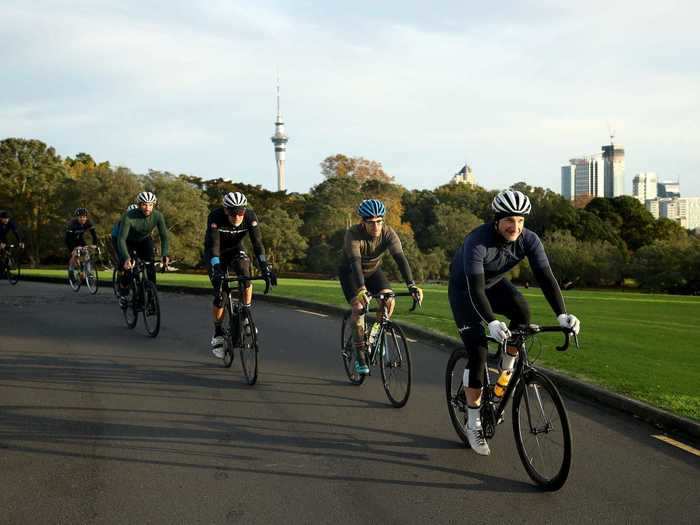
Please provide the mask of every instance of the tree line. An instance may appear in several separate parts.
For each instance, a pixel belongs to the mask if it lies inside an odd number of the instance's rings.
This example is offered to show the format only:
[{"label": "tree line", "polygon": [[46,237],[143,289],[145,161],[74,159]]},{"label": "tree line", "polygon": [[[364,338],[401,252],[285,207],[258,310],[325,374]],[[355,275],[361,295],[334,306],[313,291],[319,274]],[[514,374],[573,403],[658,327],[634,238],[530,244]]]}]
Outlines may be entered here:
[{"label": "tree line", "polygon": [[[164,213],[170,231],[172,252],[185,266],[202,267],[203,238],[208,211],[220,205],[224,192],[241,190],[258,216],[269,261],[280,271],[334,275],[338,266],[345,229],[357,221],[356,207],[363,198],[383,199],[388,209],[386,222],[397,231],[418,281],[446,279],[451,258],[469,231],[492,218],[490,204],[496,192],[464,184],[445,184],[430,190],[409,190],[396,183],[377,161],[339,154],[325,158],[319,166],[325,179],[305,193],[276,192],[224,178],[205,180],[196,176],[151,170],[144,174],[135,174],[128,168],[95,161],[87,152],[64,158],[40,140],[9,138],[0,141],[0,208],[10,210],[26,237],[28,258],[32,264],[65,262],[66,255],[62,240],[66,222],[76,207],[87,206],[100,236],[106,237],[139,191],[149,190],[158,194],[158,208]],[[700,239],[674,221],[663,218],[656,220],[637,199],[626,196],[572,203],[554,191],[517,182],[510,187],[528,194],[534,208],[525,225],[542,237],[556,276],[564,286],[591,287],[619,286],[631,278],[644,290],[700,294]],[[520,282],[534,282],[526,260],[511,275]],[[398,278],[397,270],[389,256],[384,263],[390,274]]]}]

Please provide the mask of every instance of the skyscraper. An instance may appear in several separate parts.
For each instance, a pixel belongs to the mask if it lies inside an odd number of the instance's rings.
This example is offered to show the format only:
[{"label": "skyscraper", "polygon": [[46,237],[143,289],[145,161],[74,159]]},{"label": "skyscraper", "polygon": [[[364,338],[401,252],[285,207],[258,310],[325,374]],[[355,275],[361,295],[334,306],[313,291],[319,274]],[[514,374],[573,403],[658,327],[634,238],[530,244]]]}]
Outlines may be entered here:
[{"label": "skyscraper", "polygon": [[602,155],[604,167],[604,196],[610,198],[624,195],[624,148],[619,145],[614,145],[611,139],[611,144],[602,146]]},{"label": "skyscraper", "polygon": [[279,81],[278,83],[277,88],[277,115],[275,123],[275,134],[270,138],[274,145],[277,169],[278,191],[284,191],[286,188],[285,175],[286,145],[288,141],[288,136],[285,131],[284,124],[281,114],[280,107]]},{"label": "skyscraper", "polygon": [[657,197],[657,175],[652,172],[640,172],[633,178],[633,196],[637,198],[643,205],[647,200],[656,199]]}]

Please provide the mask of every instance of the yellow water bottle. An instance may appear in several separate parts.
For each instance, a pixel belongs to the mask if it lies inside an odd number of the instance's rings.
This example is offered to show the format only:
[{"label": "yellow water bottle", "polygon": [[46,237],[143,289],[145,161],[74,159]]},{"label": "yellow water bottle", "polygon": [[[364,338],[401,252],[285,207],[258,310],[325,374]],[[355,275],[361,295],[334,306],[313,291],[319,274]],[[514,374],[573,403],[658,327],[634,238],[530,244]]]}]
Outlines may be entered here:
[{"label": "yellow water bottle", "polygon": [[368,345],[371,347],[374,343],[378,334],[380,328],[380,324],[379,322],[375,322],[372,327],[370,332],[369,337]]},{"label": "yellow water bottle", "polygon": [[494,395],[499,398],[503,396],[507,387],[509,383],[512,372],[512,370],[503,370],[499,376],[497,381],[494,387]]}]

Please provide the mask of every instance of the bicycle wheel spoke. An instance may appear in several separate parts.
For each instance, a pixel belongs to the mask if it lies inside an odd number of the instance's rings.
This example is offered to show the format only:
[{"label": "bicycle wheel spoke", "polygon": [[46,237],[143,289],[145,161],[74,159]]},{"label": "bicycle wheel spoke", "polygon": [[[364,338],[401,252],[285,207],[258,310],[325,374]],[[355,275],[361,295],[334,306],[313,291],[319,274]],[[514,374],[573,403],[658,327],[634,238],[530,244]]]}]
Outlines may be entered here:
[{"label": "bicycle wheel spoke", "polygon": [[388,324],[385,331],[381,336],[378,350],[382,377],[386,394],[393,406],[398,408],[405,405],[410,394],[412,374],[410,356],[405,338],[398,327],[392,324]]}]

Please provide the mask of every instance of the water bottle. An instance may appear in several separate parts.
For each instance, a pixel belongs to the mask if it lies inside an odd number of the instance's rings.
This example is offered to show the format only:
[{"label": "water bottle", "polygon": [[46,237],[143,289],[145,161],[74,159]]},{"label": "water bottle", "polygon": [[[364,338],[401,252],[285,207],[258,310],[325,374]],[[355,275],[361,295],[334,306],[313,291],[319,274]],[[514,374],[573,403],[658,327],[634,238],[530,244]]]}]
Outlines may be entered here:
[{"label": "water bottle", "polygon": [[373,346],[375,342],[380,328],[380,324],[379,322],[375,322],[372,327],[369,336],[368,342],[368,346],[371,347]]},{"label": "water bottle", "polygon": [[503,396],[510,380],[511,375],[513,370],[503,370],[499,376],[497,381],[494,387],[494,395],[499,398]]}]

